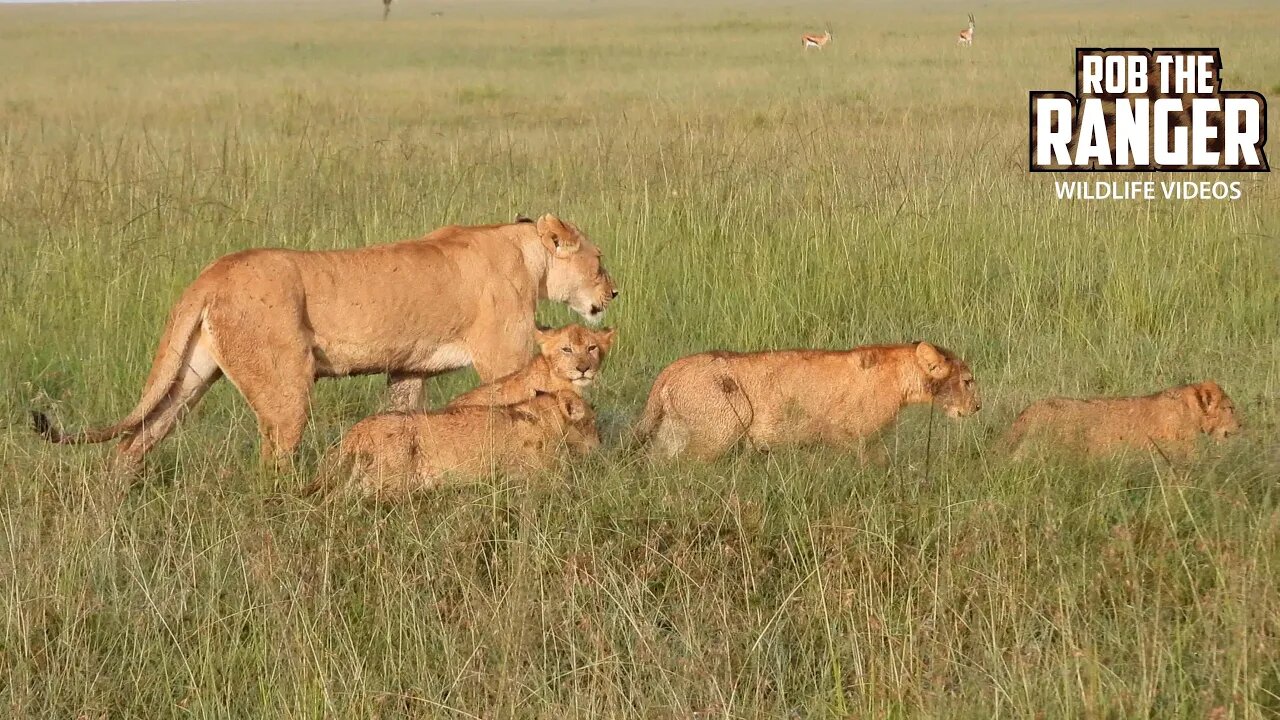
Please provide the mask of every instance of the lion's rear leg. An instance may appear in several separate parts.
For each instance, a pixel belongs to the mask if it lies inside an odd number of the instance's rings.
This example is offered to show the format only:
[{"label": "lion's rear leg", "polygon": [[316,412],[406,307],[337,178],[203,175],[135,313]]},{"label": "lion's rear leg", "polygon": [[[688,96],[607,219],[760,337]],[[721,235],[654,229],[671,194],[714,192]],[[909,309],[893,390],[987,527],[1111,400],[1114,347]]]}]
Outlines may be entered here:
[{"label": "lion's rear leg", "polygon": [[137,468],[141,466],[142,458],[152,448],[170,434],[187,411],[197,403],[208,389],[221,375],[221,371],[206,343],[199,340],[191,345],[177,379],[166,395],[144,420],[138,430],[120,443],[118,450],[122,464],[127,467]]},{"label": "lion's rear leg", "polygon": [[[315,362],[308,334],[296,317],[265,314],[254,318],[254,324],[245,328],[243,316],[221,317],[212,310],[208,318],[213,340],[213,351],[223,372],[247,400],[258,421],[264,462],[280,467],[288,464],[299,444],[307,421],[311,391],[315,378]],[[220,329],[239,325],[233,342],[224,342]]]},{"label": "lion's rear leg", "polygon": [[670,417],[664,417],[659,422],[657,426],[652,432],[648,441],[648,454],[651,460],[670,460],[682,454],[687,446],[689,438],[689,431],[680,420]]},{"label": "lion's rear leg", "polygon": [[280,467],[288,464],[300,443],[308,417],[313,368],[309,362],[295,362],[290,367],[291,372],[280,372],[276,379],[277,384],[266,389],[258,388],[244,393],[257,418],[262,439],[262,457],[264,462]]},{"label": "lion's rear leg", "polygon": [[731,450],[744,435],[743,431],[734,418],[726,417],[718,419],[724,422],[715,422],[699,426],[696,431],[690,434],[689,441],[684,450],[684,455],[701,461],[712,461],[721,457]]},{"label": "lion's rear leg", "polygon": [[703,461],[712,461],[724,455],[749,433],[754,413],[744,392],[728,373],[723,371],[724,362],[715,359],[711,367],[698,372],[687,370],[682,377],[670,377],[662,391],[662,409],[653,408],[653,416],[661,418],[651,440],[650,456],[663,459],[687,457]]},{"label": "lion's rear leg", "polygon": [[680,414],[668,410],[655,431],[650,442],[650,457],[656,459],[670,459],[685,457],[701,461],[712,461],[724,455],[744,436],[744,430],[726,403],[722,413],[713,409],[694,420],[688,420]]}]

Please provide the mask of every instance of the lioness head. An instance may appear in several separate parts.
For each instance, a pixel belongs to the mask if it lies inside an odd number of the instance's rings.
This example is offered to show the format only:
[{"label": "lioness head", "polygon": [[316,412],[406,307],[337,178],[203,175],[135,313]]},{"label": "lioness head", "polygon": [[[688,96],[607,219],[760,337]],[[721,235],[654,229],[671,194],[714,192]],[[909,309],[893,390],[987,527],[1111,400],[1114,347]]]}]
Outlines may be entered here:
[{"label": "lioness head", "polygon": [[973,374],[965,363],[948,350],[936,347],[926,342],[921,342],[916,345],[915,358],[917,364],[927,379],[926,383],[936,403],[940,404],[944,411],[949,417],[956,418],[969,416],[981,409],[981,403]]},{"label": "lioness head", "polygon": [[536,331],[536,335],[541,354],[547,360],[554,375],[570,382],[577,388],[586,388],[596,379],[604,357],[610,348],[617,332],[613,329],[594,331],[577,324],[553,329]]},{"label": "lioness head", "polygon": [[1234,403],[1215,381],[1209,380],[1196,384],[1188,385],[1181,389],[1186,402],[1198,416],[1201,431],[1219,440],[1224,439],[1240,431],[1241,426],[1236,416]]},{"label": "lioness head", "polygon": [[602,252],[583,235],[577,227],[550,214],[545,214],[537,221],[536,226],[540,240],[550,256],[546,280],[547,298],[563,302],[588,321],[594,324],[600,321],[607,306],[619,293],[602,263]]}]

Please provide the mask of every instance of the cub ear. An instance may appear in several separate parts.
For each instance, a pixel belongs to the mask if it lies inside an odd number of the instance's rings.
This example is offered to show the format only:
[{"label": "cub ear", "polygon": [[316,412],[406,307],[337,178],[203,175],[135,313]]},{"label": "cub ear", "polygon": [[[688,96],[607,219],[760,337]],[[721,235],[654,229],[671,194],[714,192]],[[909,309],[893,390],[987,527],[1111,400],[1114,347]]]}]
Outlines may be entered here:
[{"label": "cub ear", "polygon": [[548,346],[554,343],[555,339],[554,330],[539,328],[535,328],[534,335],[534,340],[540,351],[545,354],[548,350]]},{"label": "cub ear", "polygon": [[916,360],[921,369],[932,379],[939,380],[948,376],[952,370],[950,363],[943,354],[930,344],[922,341],[916,347]]},{"label": "cub ear", "polygon": [[595,338],[600,350],[601,354],[608,353],[615,339],[617,332],[616,328],[605,328],[595,333]]},{"label": "cub ear", "polygon": [[1201,410],[1208,411],[1216,409],[1224,396],[1224,392],[1216,382],[1209,380],[1193,386],[1196,403]]},{"label": "cub ear", "polygon": [[540,217],[537,222],[537,229],[542,242],[548,251],[557,257],[565,257],[578,251],[580,247],[580,240],[578,234],[553,214],[548,213]]},{"label": "cub ear", "polygon": [[586,415],[586,407],[584,402],[580,399],[571,395],[563,394],[560,399],[561,408],[566,418],[570,420],[576,422],[583,419]]}]

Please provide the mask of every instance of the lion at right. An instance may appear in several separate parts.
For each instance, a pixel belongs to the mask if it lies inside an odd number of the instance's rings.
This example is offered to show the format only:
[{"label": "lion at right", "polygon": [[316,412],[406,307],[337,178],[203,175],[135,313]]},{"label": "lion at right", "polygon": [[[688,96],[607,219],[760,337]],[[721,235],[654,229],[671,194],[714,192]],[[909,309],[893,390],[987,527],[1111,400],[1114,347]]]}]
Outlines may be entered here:
[{"label": "lion at right", "polygon": [[1033,450],[1069,453],[1092,458],[1108,457],[1128,451],[1157,451],[1169,459],[1188,460],[1197,454],[1198,439],[1202,434],[1221,441],[1241,430],[1234,403],[1216,381],[1207,381],[1175,387],[1141,397],[1101,397],[1081,399],[1054,397],[1035,402],[1022,411],[1004,437],[1004,448],[1015,459],[1026,458]]}]

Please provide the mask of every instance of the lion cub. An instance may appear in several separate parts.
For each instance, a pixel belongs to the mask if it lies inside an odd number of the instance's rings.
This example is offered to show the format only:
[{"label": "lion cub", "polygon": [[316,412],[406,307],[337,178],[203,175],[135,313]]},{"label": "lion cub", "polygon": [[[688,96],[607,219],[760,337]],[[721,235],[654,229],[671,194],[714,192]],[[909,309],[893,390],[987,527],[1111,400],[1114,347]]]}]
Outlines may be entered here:
[{"label": "lion cub", "polygon": [[475,477],[494,470],[512,473],[534,472],[554,466],[564,448],[583,456],[600,445],[594,414],[588,405],[574,393],[539,393],[534,398],[510,405],[490,407],[462,407],[433,412],[396,412],[373,415],[355,424],[322,462],[319,478],[304,494],[341,485],[346,494],[389,499],[435,486],[448,477]]},{"label": "lion cub", "polygon": [[561,328],[535,331],[540,353],[530,363],[520,370],[455,397],[446,407],[513,404],[534,397],[537,392],[568,392],[578,395],[593,383],[597,376],[604,358],[612,345],[616,335],[616,329],[591,330],[575,323]]},{"label": "lion cub", "polygon": [[1216,382],[1209,380],[1199,383],[1176,387],[1143,397],[1074,399],[1057,397],[1040,400],[1024,409],[1005,436],[1005,447],[1016,457],[1025,457],[1030,441],[1041,440],[1057,447],[1095,457],[1108,455],[1128,449],[1157,449],[1169,456],[1187,458],[1195,454],[1197,435],[1204,433],[1221,440],[1240,430],[1233,402]]},{"label": "lion cub", "polygon": [[637,428],[638,440],[650,441],[649,454],[660,459],[687,456],[707,461],[718,457],[743,439],[760,449],[786,445],[820,443],[853,448],[865,459],[864,440],[891,424],[905,404],[938,402],[950,417],[968,416],[981,408],[972,373],[965,363],[946,350],[921,342],[901,345],[870,346],[835,352],[805,350],[750,353],[712,352],[681,358],[662,371],[656,380]]}]

